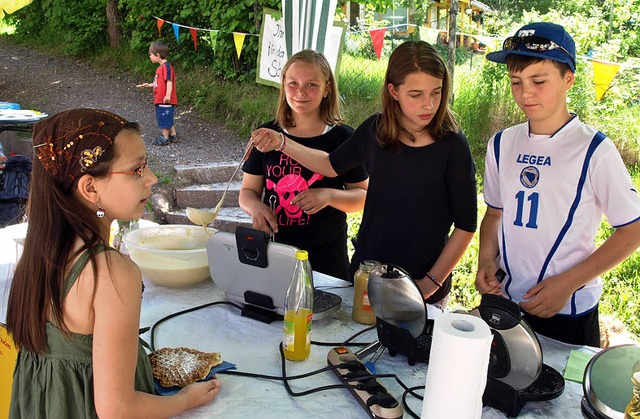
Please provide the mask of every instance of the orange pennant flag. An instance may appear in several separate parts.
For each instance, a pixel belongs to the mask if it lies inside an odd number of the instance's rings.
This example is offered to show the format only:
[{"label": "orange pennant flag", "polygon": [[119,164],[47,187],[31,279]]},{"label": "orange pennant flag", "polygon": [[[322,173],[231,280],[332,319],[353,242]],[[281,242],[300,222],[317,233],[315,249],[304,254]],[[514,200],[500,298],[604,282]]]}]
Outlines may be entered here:
[{"label": "orange pennant flag", "polygon": [[157,21],[157,29],[159,33],[160,35],[161,33],[161,28],[165,21],[162,19],[158,18]]},{"label": "orange pennant flag", "polygon": [[197,52],[197,32],[195,28],[189,28],[189,30],[191,34],[193,40],[194,46],[194,48]]},{"label": "orange pennant flag", "polygon": [[377,58],[380,60],[382,47],[383,47],[384,39],[387,29],[385,28],[378,29],[373,29],[369,31]]},{"label": "orange pennant flag", "polygon": [[596,93],[596,100],[600,101],[606,92],[608,90],[620,67],[618,63],[599,61],[593,60],[593,65],[594,81]]},{"label": "orange pennant flag", "polygon": [[236,49],[238,60],[240,57],[244,40],[246,34],[242,33],[233,32],[234,42]]}]

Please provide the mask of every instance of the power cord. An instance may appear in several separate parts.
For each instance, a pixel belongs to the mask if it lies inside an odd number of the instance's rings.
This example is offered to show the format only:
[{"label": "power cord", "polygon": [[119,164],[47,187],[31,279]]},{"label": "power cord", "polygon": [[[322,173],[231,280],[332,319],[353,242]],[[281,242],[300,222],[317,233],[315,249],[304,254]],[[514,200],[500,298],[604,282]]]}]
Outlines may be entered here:
[{"label": "power cord", "polygon": [[[282,381],[288,394],[293,397],[300,397],[326,390],[350,388],[350,384],[338,384],[319,387],[300,392],[293,391],[289,385],[289,381],[305,378],[324,372],[336,369],[350,368],[349,362],[334,366],[329,366],[306,373],[293,376],[287,376],[286,371],[286,361],[281,342],[279,346],[282,368],[282,376],[275,376],[230,370],[218,372],[220,374],[241,376],[278,381]],[[173,318],[211,306],[222,305],[229,305],[237,308],[241,311],[242,307],[232,302],[222,300],[203,304],[198,306],[176,312],[166,316],[154,323],[150,330],[150,345],[151,351],[155,351],[155,336],[156,328],[161,324]],[[407,395],[410,394],[419,399],[423,397],[413,391],[417,389],[424,388],[424,386],[413,387],[409,388],[394,374],[373,374],[355,378],[356,381],[361,381],[378,378],[394,378],[404,390],[402,398],[405,409],[413,418],[420,418],[408,406],[406,400]],[[368,343],[351,342],[356,338],[369,331],[374,329],[375,325],[363,329],[342,342],[322,342],[312,341],[311,343],[317,346],[364,346]]]},{"label": "power cord", "polygon": [[161,324],[168,320],[184,314],[199,310],[210,306],[221,305],[230,305],[237,308],[241,310],[242,307],[234,303],[227,301],[222,300],[204,304],[180,311],[168,315],[154,323],[150,330],[150,348],[153,353],[155,350],[155,329]]}]

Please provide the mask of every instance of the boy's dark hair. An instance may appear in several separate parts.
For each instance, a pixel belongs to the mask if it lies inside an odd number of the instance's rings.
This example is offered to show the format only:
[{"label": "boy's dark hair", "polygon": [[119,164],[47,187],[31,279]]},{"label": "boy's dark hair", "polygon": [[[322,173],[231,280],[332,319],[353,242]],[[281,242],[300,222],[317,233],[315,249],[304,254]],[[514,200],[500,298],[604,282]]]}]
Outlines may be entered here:
[{"label": "boy's dark hair", "polygon": [[539,62],[547,60],[553,64],[559,71],[563,78],[567,72],[571,70],[569,66],[565,63],[560,62],[553,60],[529,56],[515,55],[515,54],[507,57],[506,60],[507,69],[511,72],[520,72],[531,65],[535,64]]},{"label": "boy's dark hair", "polygon": [[149,49],[149,53],[154,55],[157,54],[162,59],[167,59],[169,52],[169,48],[163,43],[159,41],[155,41],[150,45]]}]

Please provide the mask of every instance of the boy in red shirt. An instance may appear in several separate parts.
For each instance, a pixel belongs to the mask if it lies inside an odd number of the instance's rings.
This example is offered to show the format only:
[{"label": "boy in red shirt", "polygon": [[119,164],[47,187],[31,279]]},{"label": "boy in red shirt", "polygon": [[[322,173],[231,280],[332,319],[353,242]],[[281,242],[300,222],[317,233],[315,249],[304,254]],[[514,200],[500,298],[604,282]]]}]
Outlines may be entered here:
[{"label": "boy in red shirt", "polygon": [[168,145],[172,142],[178,141],[174,124],[174,107],[177,106],[176,81],[175,73],[173,67],[167,60],[169,49],[164,43],[156,41],[151,44],[149,48],[149,53],[150,59],[153,63],[158,64],[153,83],[146,83],[138,85],[138,87],[153,87],[155,108],[158,125],[161,131],[161,135],[154,140],[152,144],[160,146]]}]

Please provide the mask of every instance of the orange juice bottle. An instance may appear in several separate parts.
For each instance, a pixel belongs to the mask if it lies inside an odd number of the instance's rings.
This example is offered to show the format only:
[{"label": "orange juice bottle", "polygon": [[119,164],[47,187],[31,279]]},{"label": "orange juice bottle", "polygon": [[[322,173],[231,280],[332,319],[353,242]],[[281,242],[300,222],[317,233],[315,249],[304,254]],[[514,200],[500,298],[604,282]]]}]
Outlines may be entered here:
[{"label": "orange juice bottle", "polygon": [[296,264],[290,285],[287,291],[285,302],[284,331],[282,344],[285,358],[289,360],[298,361],[307,359],[310,353],[312,312],[313,300],[313,283],[311,266],[308,260],[308,253],[303,250],[296,251]]},{"label": "orange juice bottle", "polygon": [[360,265],[354,276],[354,293],[353,302],[352,319],[357,322],[363,324],[371,325],[375,324],[375,315],[371,307],[368,296],[368,283],[369,275],[374,268],[380,264],[380,262],[369,260],[365,260]]}]

